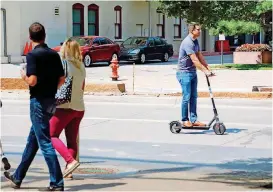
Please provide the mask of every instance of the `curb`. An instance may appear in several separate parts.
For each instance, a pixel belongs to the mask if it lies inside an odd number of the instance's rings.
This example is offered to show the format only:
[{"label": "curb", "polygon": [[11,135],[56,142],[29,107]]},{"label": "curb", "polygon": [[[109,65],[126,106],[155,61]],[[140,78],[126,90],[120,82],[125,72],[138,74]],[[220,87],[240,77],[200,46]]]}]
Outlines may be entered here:
[{"label": "curb", "polygon": [[[220,56],[221,54],[221,52],[203,52],[202,55],[205,56]],[[227,52],[223,52],[223,55],[231,55],[234,53],[231,51]],[[173,55],[172,58],[176,58],[175,59],[179,57],[179,55]]]},{"label": "curb", "polygon": [[[122,93],[126,92],[125,84],[123,83],[107,83],[99,84],[93,83],[89,83],[85,85],[85,91],[94,92],[112,92],[117,93],[115,92]],[[1,91],[6,90],[28,90],[29,88],[28,86],[22,79],[18,78],[0,78],[1,84]]]},{"label": "curb", "polygon": [[[214,98],[241,98],[258,99],[271,99],[272,97],[272,93],[270,92],[260,92],[256,93],[248,92],[214,92],[213,95]],[[209,96],[211,95],[207,92],[198,92],[198,97],[203,98],[211,97]],[[164,95],[171,96],[182,96],[182,94],[180,93],[174,93],[172,94],[166,94]]]},{"label": "curb", "polygon": [[253,87],[252,91],[255,92],[272,92],[272,86],[253,86]]},{"label": "curb", "polygon": [[[180,97],[183,95],[180,93],[148,93],[140,92],[142,93],[137,92],[133,93],[134,92],[126,92],[122,93],[117,91],[116,92],[102,91],[98,92],[90,91],[85,91],[84,94],[86,96],[132,96],[153,97]],[[213,94],[214,98],[223,99],[258,99],[256,100],[265,99],[272,99],[272,93],[266,92],[258,92],[254,93],[250,92],[251,93],[241,92],[216,92],[214,93]],[[29,99],[29,94],[28,90],[22,90],[14,89],[12,90],[1,90],[1,99],[23,99],[21,98]],[[208,92],[198,92],[198,97],[201,98],[210,98],[210,96]]]},{"label": "curb", "polygon": [[[167,97],[182,97],[182,92],[166,93],[160,93],[148,91],[146,92],[132,92],[126,91],[126,85],[123,83],[103,83],[105,84],[99,83],[95,83],[91,84],[85,84],[85,95],[108,96],[134,95],[139,96],[144,96]],[[214,98],[238,98],[261,99],[272,99],[272,92],[270,89],[266,89],[265,92],[234,92],[230,91],[222,92],[213,92]],[[26,83],[22,79],[16,78],[1,78],[1,92],[6,92],[10,93],[24,91],[28,91],[28,87]],[[205,98],[210,97],[210,93],[203,91],[198,91],[198,97]]]}]

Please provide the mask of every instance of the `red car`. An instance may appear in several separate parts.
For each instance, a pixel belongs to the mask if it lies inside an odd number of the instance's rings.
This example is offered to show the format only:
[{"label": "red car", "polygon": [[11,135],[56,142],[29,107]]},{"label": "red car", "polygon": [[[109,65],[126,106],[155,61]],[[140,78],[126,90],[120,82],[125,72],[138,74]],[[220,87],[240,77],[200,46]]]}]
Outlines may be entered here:
[{"label": "red car", "polygon": [[[77,37],[72,37],[69,39],[75,40],[80,44],[83,57],[83,61],[85,66],[87,67],[91,66],[92,63],[101,62],[106,62],[110,63],[113,58],[117,58],[118,60],[120,53],[120,46],[109,39],[105,37],[95,36],[81,36]],[[61,46],[56,46],[58,47],[56,47],[52,49],[58,52],[60,51]]]}]

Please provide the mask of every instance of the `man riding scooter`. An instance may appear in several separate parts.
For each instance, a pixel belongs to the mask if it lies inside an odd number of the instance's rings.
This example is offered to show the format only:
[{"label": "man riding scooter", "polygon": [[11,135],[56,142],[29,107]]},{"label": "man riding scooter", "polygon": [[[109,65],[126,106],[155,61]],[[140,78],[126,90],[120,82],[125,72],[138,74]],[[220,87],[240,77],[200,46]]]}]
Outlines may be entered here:
[{"label": "man riding scooter", "polygon": [[[198,80],[197,78],[196,67],[202,71],[209,77],[215,75],[210,69],[203,56],[200,50],[199,44],[197,39],[201,33],[201,26],[198,24],[189,24],[188,28],[189,32],[188,36],[182,41],[179,51],[178,68],[176,75],[177,79],[181,86],[183,94],[183,98],[181,106],[182,108],[182,127],[189,127],[198,126],[203,127],[207,125],[203,123],[198,121],[197,120],[197,114],[196,110],[197,106],[197,99],[198,95],[197,90],[197,84]],[[189,120],[188,113],[190,107],[190,118]]]}]

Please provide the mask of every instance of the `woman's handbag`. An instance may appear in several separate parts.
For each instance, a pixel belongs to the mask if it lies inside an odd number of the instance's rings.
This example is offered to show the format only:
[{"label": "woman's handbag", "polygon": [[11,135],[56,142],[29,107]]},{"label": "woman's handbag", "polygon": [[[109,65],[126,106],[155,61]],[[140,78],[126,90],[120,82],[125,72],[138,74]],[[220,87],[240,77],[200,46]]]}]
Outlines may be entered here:
[{"label": "woman's handbag", "polygon": [[62,62],[65,74],[65,81],[63,85],[58,89],[55,97],[57,106],[60,105],[71,102],[72,91],[73,77],[68,75],[68,65],[66,60],[62,60]]}]

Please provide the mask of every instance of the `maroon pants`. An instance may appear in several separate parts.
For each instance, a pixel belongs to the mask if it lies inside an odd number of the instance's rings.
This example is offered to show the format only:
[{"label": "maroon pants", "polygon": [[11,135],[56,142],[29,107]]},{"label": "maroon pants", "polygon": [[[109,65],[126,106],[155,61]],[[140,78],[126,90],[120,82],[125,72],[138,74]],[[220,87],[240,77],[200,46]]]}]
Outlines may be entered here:
[{"label": "maroon pants", "polygon": [[[57,108],[57,109],[53,117],[51,118],[50,123],[50,134],[53,146],[60,154],[65,160],[67,163],[71,163],[74,159],[75,161],[78,152],[77,149],[77,139],[79,131],[79,126],[82,119],[84,115],[84,111],[77,111],[70,109],[63,109]],[[63,130],[64,128],[65,130],[65,134],[67,142],[67,148],[64,144],[59,138],[60,135]]]}]

